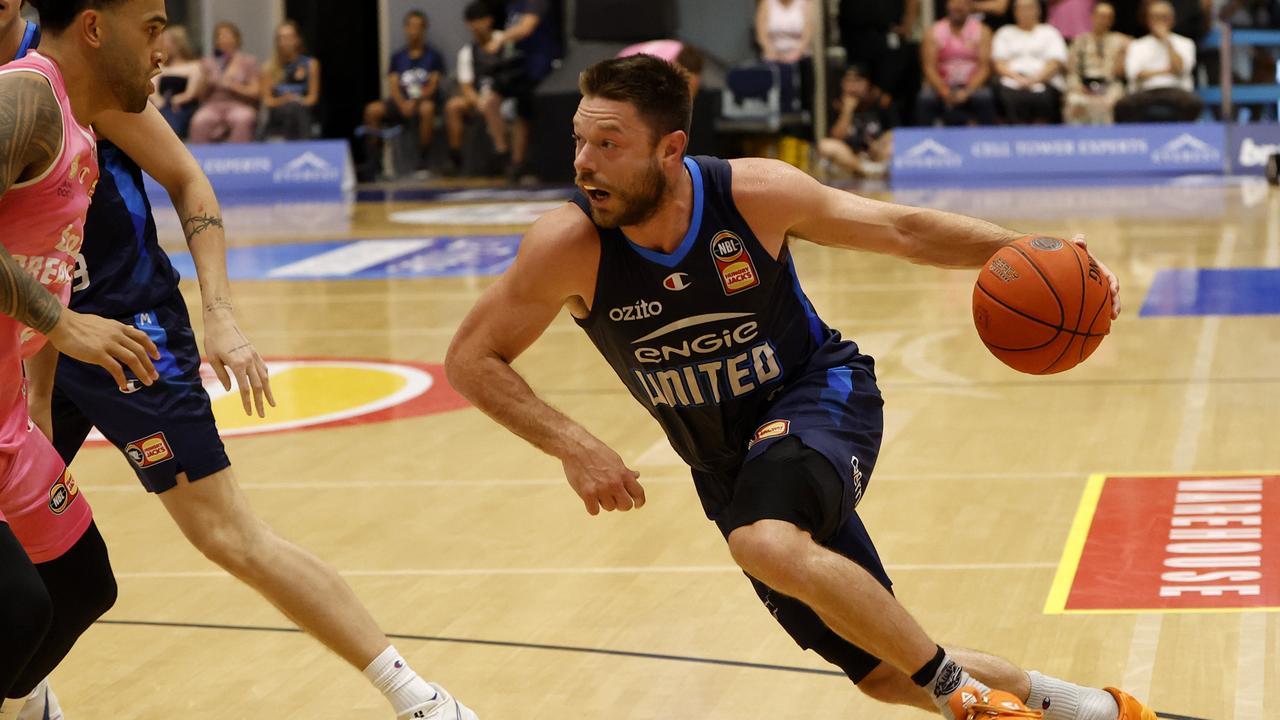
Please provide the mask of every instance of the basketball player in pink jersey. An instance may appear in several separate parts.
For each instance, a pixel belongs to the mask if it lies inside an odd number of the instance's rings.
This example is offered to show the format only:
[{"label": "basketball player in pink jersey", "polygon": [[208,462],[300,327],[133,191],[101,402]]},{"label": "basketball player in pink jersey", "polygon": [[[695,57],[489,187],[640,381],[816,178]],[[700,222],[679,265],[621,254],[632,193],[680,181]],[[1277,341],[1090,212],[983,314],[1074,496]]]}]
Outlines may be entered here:
[{"label": "basketball player in pink jersey", "polygon": [[[116,590],[107,554],[87,504],[48,439],[30,421],[25,396],[26,376],[52,374],[58,351],[105,367],[123,388],[125,365],[148,385],[157,376],[149,357],[159,357],[153,343],[139,330],[65,309],[86,213],[98,178],[95,139],[89,127],[96,115],[108,110],[143,111],[162,55],[158,39],[166,21],[163,0],[48,0],[39,4],[49,20],[43,53],[32,53],[0,70],[0,717],[24,717],[28,696],[40,694],[37,685],[69,650],[81,633],[114,602]],[[39,701],[41,716],[50,718],[46,702]]]}]

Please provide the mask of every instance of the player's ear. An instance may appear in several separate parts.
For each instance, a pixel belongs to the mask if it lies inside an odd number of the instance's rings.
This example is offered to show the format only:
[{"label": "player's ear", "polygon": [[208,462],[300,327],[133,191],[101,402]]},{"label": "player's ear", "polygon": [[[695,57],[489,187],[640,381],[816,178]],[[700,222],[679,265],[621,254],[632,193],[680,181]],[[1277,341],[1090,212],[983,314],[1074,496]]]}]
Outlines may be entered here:
[{"label": "player's ear", "polygon": [[688,144],[688,135],[682,130],[677,130],[662,137],[659,143],[659,156],[662,161],[673,160],[678,163],[684,155]]},{"label": "player's ear", "polygon": [[82,13],[75,21],[76,28],[82,35],[85,41],[93,48],[100,48],[102,44],[102,26],[104,18],[98,11],[90,10]]}]

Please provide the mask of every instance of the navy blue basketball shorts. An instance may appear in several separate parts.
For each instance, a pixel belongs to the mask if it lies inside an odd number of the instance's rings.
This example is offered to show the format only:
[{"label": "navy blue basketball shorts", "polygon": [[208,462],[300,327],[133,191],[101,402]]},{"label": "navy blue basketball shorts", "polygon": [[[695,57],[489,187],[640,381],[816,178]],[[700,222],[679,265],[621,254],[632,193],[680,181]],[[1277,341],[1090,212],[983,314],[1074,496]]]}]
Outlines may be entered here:
[{"label": "navy blue basketball shorts", "polygon": [[185,304],[177,294],[167,305],[120,320],[145,332],[159,348],[161,359],[154,364],[161,378],[150,387],[142,385],[126,368],[128,391],[123,393],[105,369],[60,356],[52,405],[54,447],[69,465],[94,426],[129,460],[145,489],[159,494],[174,487],[181,472],[192,482],[230,467],[200,375],[200,355]]},{"label": "navy blue basketball shorts", "polygon": [[[847,365],[808,373],[789,384],[768,411],[750,443],[742,469],[737,474],[732,498],[716,523],[726,537],[736,529],[767,518],[789,522],[807,531],[819,544],[856,562],[892,593],[892,584],[868,533],[856,511],[874,469],[883,433],[883,404],[868,357],[862,356]],[[862,681],[881,661],[837,635],[803,602],[776,592],[751,577],[752,587],[773,616],[802,648],[811,649],[840,669],[855,683]]]}]

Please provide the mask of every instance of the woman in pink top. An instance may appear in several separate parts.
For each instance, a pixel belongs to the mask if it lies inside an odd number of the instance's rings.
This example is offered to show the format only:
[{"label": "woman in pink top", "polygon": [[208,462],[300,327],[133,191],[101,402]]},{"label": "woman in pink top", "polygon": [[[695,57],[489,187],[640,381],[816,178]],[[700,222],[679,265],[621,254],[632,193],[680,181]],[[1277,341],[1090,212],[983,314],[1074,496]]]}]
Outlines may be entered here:
[{"label": "woman in pink top", "polygon": [[986,83],[990,75],[991,31],[973,12],[973,0],[947,0],[947,17],[935,23],[923,39],[921,57],[925,80],[917,105],[917,123],[928,126],[942,120],[946,125],[995,124],[995,100]]},{"label": "woman in pink top", "polygon": [[215,31],[215,56],[204,60],[202,103],[192,119],[189,138],[192,143],[206,143],[222,141],[237,142],[249,142],[253,140],[257,124],[257,105],[260,94],[260,70],[258,61],[252,56],[241,52],[241,33],[232,22],[219,23]]}]

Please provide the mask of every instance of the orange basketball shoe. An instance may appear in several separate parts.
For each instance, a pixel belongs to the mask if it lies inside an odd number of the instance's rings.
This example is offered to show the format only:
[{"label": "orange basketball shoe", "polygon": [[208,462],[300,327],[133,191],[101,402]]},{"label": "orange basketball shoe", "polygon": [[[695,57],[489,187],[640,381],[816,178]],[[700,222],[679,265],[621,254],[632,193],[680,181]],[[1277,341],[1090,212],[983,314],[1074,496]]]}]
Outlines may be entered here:
[{"label": "orange basketball shoe", "polygon": [[[966,686],[957,690],[949,700],[950,709],[957,720],[1040,720],[1044,717],[1041,711],[1028,709],[1016,696],[1003,691],[993,690],[985,696],[973,686]],[[1120,720],[1127,720],[1122,716]]]},{"label": "orange basketball shoe", "polygon": [[1112,696],[1119,708],[1119,720],[1158,720],[1158,717],[1154,711],[1144,705],[1132,696],[1116,688],[1108,687],[1103,689]]}]

